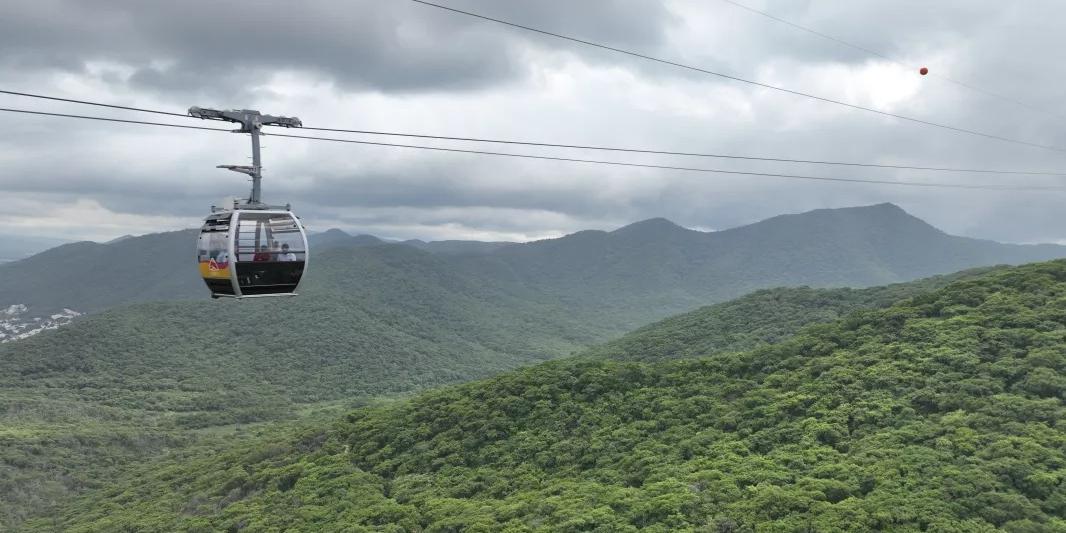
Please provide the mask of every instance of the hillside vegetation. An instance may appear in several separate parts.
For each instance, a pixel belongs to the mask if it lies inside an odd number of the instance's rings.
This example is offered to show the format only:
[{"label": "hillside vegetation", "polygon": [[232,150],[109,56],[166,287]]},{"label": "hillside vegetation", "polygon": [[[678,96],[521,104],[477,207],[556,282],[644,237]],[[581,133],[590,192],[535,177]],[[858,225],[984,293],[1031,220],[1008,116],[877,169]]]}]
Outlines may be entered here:
[{"label": "hillside vegetation", "polygon": [[[487,377],[514,368],[574,353],[664,316],[777,284],[862,285],[975,265],[1060,255],[1063,247],[1007,245],[948,236],[889,204],[859,208],[815,211],[715,233],[688,231],[659,218],[609,232],[582,232],[558,239],[523,244],[458,242],[389,244],[373,237],[327,232],[313,236],[314,259],[300,298],[254,302],[210,301],[191,263],[195,232],[186,231],[127,238],[109,244],[73,243],[0,267],[0,298],[29,305],[33,314],[66,307],[92,313],[68,327],[0,348],[0,456],[0,529],[51,509],[71,495],[99,485],[123,465],[200,442],[200,434],[298,417],[309,408],[358,405],[372,398],[406,394],[429,387]],[[668,322],[626,338],[597,353],[639,360],[708,354],[720,350],[742,350],[783,339],[805,325],[924,290],[914,287],[870,291],[773,291]]]},{"label": "hillside vegetation", "polygon": [[160,300],[187,299],[203,295],[203,282],[198,278],[194,262],[197,231],[185,230],[124,239],[108,244],[81,242],[62,245],[22,260],[0,265],[0,306],[23,304],[29,306],[30,311],[40,316],[70,308],[80,312],[94,312],[130,303]]},{"label": "hillside vegetation", "polygon": [[932,291],[955,281],[978,277],[991,272],[995,268],[981,268],[904,283],[860,289],[843,288],[833,289],[815,289],[807,287],[763,289],[727,302],[707,306],[642,327],[615,340],[593,347],[582,354],[591,357],[605,357],[622,360],[641,361],[699,357],[721,352],[749,350],[782,341],[808,325],[833,321],[857,310],[886,307],[907,298]]},{"label": "hillside vegetation", "polygon": [[368,399],[484,377],[520,366],[568,354],[606,337],[607,333],[570,320],[555,307],[538,303],[536,295],[507,292],[441,264],[438,257],[406,246],[325,251],[316,279],[300,297],[245,302],[219,301],[148,303],[95,314],[61,329],[0,346],[0,521],[0,531],[28,515],[46,513],[63,498],[94,486],[120,465],[197,442],[199,430],[291,418],[320,403],[358,404]]},{"label": "hillside vegetation", "polygon": [[160,462],[78,502],[49,521],[34,521],[29,529],[189,531],[687,531],[1066,531],[1066,409],[1066,261],[1010,268],[959,282],[883,309],[861,311],[831,323],[812,326],[785,342],[742,353],[721,353],[704,358],[646,363],[587,359],[550,362],[475,383],[428,392],[396,405],[357,410],[332,427],[307,431],[287,443],[252,445],[197,460]]}]

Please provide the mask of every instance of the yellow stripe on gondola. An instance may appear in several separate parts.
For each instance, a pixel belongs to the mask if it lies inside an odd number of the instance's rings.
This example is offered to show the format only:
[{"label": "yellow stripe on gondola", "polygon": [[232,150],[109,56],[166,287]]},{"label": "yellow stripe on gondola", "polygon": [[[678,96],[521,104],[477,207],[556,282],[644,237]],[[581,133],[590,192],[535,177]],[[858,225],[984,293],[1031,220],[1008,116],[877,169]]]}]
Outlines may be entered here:
[{"label": "yellow stripe on gondola", "polygon": [[200,262],[199,266],[200,273],[203,279],[230,279],[229,262],[220,267],[212,261],[210,262]]}]

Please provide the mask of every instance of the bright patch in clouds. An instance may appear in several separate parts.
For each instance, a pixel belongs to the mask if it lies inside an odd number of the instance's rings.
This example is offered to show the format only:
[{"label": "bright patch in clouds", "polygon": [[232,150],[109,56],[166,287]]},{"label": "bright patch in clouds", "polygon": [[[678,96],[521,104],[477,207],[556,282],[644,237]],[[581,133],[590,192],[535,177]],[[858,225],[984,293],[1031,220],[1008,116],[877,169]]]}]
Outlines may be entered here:
[{"label": "bright patch in clouds", "polygon": [[0,226],[8,229],[7,233],[32,236],[104,242],[123,235],[168,231],[199,226],[199,220],[164,215],[154,216],[138,215],[111,211],[92,199],[79,199],[70,203],[55,204],[41,201],[17,201],[9,204],[4,212],[0,212]]}]

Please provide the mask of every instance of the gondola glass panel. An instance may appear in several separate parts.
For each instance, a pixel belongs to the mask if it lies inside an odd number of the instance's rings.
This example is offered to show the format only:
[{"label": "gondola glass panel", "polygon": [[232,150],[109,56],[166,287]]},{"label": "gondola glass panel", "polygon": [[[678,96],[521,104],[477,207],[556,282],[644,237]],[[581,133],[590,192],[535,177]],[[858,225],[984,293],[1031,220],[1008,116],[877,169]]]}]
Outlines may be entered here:
[{"label": "gondola glass panel", "polygon": [[304,272],[307,253],[305,237],[298,221],[291,213],[240,211],[234,241],[234,251],[236,258],[236,279],[242,296],[250,296],[274,294],[290,294],[295,292]]}]

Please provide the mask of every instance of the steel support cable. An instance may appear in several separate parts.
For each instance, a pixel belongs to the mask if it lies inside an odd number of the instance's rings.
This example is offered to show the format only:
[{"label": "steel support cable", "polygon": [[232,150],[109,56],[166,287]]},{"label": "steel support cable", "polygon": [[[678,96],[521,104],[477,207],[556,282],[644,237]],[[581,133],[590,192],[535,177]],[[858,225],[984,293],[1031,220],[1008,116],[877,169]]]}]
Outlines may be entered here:
[{"label": "steel support cable", "polygon": [[[268,136],[375,146],[415,149],[443,152],[555,161],[627,167],[746,176],[818,181],[938,188],[965,189],[969,190],[1066,192],[1066,187],[1044,187],[1036,186],[1016,187],[1008,186],[1004,187],[931,182],[921,182],[800,175],[794,174],[754,172],[718,169],[586,159],[500,152],[365,141],[348,139],[275,133],[264,133]],[[0,112],[10,112],[55,117],[133,124],[230,133],[227,129],[112,118],[5,108],[0,108]]]},{"label": "steel support cable", "polygon": [[[502,144],[634,153],[756,161],[820,165],[948,172],[1024,175],[1066,176],[1066,172],[999,170],[883,164],[752,156],[645,149],[541,142],[420,134],[337,128],[302,127],[303,130],[389,136]],[[195,118],[188,115],[159,110],[132,107],[29,93],[4,90],[0,90],[0,94],[6,94],[125,110],[151,113],[186,118]]]},{"label": "steel support cable", "polygon": [[270,133],[269,136],[366,145],[481,155],[544,160],[667,170],[792,179],[837,182],[876,184],[923,187],[1006,191],[1066,191],[1066,187],[1001,187],[931,182],[920,182],[848,178],[739,171],[694,167],[690,167],[572,158],[464,149],[366,141],[290,134]]},{"label": "steel support cable", "polygon": [[179,113],[143,108],[125,106],[82,100],[58,97],[29,93],[6,90],[0,90],[0,94],[4,94],[27,97],[87,105],[109,108],[150,113],[188,118],[192,118],[186,113]]},{"label": "steel support cable", "polygon": [[750,156],[723,154],[612,147],[592,145],[559,144],[543,142],[448,136],[364,130],[333,128],[303,127],[302,130],[402,137],[514,145],[633,153],[740,160],[822,165],[947,172],[1048,176],[1066,176],[1066,172],[1022,171],[919,166],[815,160]]},{"label": "steel support cable", "polygon": [[8,108],[0,108],[0,111],[7,112],[57,117],[82,119],[98,121],[170,127],[175,128],[225,132],[233,132],[229,129],[166,123],[113,118],[49,112]]}]

